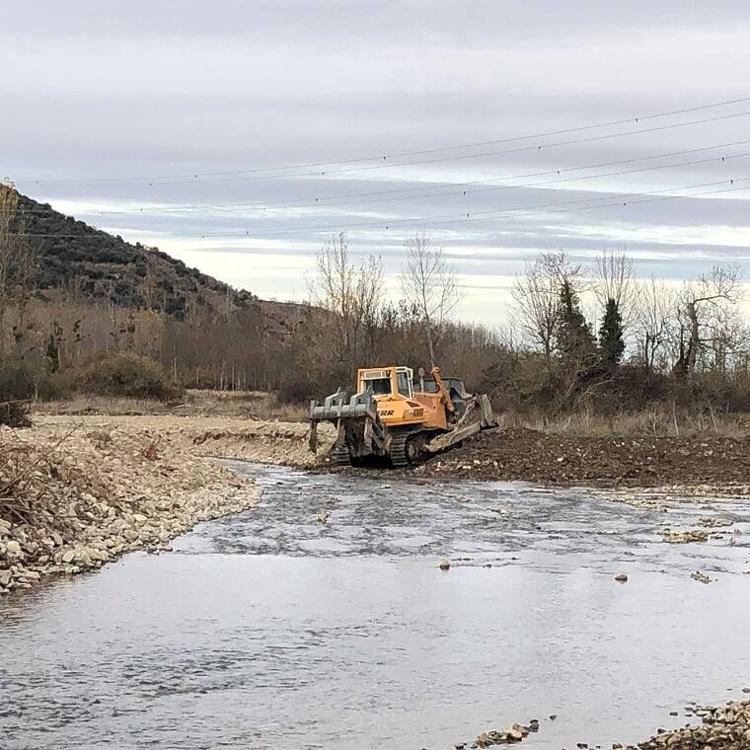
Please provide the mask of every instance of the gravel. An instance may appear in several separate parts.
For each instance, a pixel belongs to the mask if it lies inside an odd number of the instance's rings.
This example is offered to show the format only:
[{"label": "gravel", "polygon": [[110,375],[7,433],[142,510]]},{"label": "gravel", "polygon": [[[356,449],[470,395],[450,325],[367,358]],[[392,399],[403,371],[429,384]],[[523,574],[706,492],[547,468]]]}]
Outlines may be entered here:
[{"label": "gravel", "polygon": [[202,521],[247,509],[257,501],[259,493],[251,479],[229,471],[207,456],[224,456],[276,463],[313,461],[306,447],[306,425],[205,418],[171,417],[37,417],[33,429],[17,431],[0,428],[0,595],[27,588],[53,575],[70,575],[97,568],[133,549],[156,550],[168,548],[170,540]]}]

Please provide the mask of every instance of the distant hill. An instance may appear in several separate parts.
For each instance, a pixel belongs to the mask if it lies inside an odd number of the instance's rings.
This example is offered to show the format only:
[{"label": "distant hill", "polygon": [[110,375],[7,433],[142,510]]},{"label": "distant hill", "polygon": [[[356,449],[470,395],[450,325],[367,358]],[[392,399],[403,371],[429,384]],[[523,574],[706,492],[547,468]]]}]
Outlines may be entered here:
[{"label": "distant hill", "polygon": [[[19,195],[17,219],[39,252],[38,291],[58,289],[75,291],[76,295],[100,301],[105,300],[122,307],[157,310],[179,319],[184,319],[190,305],[213,307],[221,302],[226,304],[227,294],[234,304],[242,307],[258,305],[261,301],[248,291],[238,291],[157,249],[148,248],[138,243],[132,244],[57,211],[24,195]],[[279,306],[278,312],[300,306],[275,303],[263,303],[264,308]]]},{"label": "distant hill", "polygon": [[38,251],[39,263],[36,286],[39,292],[58,290],[74,292],[76,296],[98,301],[108,301],[120,307],[157,310],[180,320],[185,319],[192,304],[194,310],[226,308],[227,298],[237,307],[254,309],[262,313],[269,327],[281,334],[304,314],[305,306],[293,303],[265,301],[244,290],[237,290],[157,249],[137,243],[133,244],[56,211],[49,205],[19,194],[17,218]]}]

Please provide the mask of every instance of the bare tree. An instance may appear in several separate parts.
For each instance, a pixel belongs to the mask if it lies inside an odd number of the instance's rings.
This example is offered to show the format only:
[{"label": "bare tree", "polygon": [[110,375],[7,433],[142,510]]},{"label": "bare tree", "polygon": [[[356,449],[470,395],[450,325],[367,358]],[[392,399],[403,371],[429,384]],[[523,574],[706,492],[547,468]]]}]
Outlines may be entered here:
[{"label": "bare tree", "polygon": [[518,323],[526,339],[535,347],[540,349],[549,365],[555,347],[555,335],[558,327],[560,291],[564,283],[568,283],[572,289],[579,290],[581,270],[579,266],[572,265],[564,251],[543,253],[532,260],[525,263],[523,272],[516,279],[512,294],[515,303]]},{"label": "bare tree", "polygon": [[[689,378],[694,374],[700,355],[708,350],[715,350],[717,345],[717,335],[720,330],[725,339],[728,330],[727,322],[736,311],[736,306],[741,294],[740,281],[742,276],[738,266],[715,266],[710,274],[702,275],[697,282],[689,282],[685,284],[681,293],[678,317],[679,323],[679,351],[674,371]],[[725,350],[730,345],[725,340],[719,346]]]},{"label": "bare tree", "polygon": [[616,252],[612,250],[604,250],[594,261],[594,277],[592,288],[600,308],[604,309],[610,299],[614,300],[623,321],[623,327],[626,331],[632,323],[631,319],[634,305],[635,289],[632,260],[623,252]]},{"label": "bare tree", "polygon": [[383,292],[383,268],[381,258],[370,254],[362,263],[357,270],[353,310],[356,323],[355,334],[358,338],[356,349],[360,356],[364,358],[364,363],[370,364],[376,356],[381,330],[382,314],[384,305]]},{"label": "bare tree", "polygon": [[340,233],[333,236],[320,251],[317,260],[317,274],[311,285],[313,300],[332,314],[328,323],[335,330],[335,348],[339,360],[352,367],[361,356],[370,356],[383,302],[383,276],[381,259],[371,255],[357,267],[351,262],[348,244],[344,234]]},{"label": "bare tree", "polygon": [[6,328],[6,317],[11,306],[17,306],[16,322],[13,328],[13,332],[16,348],[20,350],[25,331],[25,320],[26,308],[36,275],[37,257],[19,219],[18,212],[19,194],[10,180],[0,181],[0,352],[2,354],[5,342],[3,334]]},{"label": "bare tree", "polygon": [[10,302],[12,279],[11,271],[15,254],[14,219],[16,214],[18,199],[18,195],[10,181],[3,181],[0,185],[0,353],[4,352],[4,343],[5,319]]},{"label": "bare tree", "polygon": [[402,275],[402,290],[407,300],[414,308],[423,326],[431,365],[435,367],[435,346],[445,324],[449,319],[460,299],[455,274],[445,259],[441,248],[432,244],[428,235],[424,233],[418,233],[407,241],[407,265]]},{"label": "bare tree", "polygon": [[652,276],[648,281],[643,281],[635,287],[634,301],[631,307],[632,321],[638,357],[648,372],[652,372],[660,366],[664,367],[667,356],[667,348],[676,315],[676,296],[674,290],[661,281]]}]

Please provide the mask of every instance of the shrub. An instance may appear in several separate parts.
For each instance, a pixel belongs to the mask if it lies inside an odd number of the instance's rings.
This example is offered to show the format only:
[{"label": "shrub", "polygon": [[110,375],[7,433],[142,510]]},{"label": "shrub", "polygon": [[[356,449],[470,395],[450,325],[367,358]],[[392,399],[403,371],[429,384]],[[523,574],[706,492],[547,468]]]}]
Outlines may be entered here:
[{"label": "shrub", "polygon": [[0,425],[4,425],[16,428],[32,426],[29,417],[29,407],[27,402],[21,401],[9,401],[0,403]]},{"label": "shrub", "polygon": [[28,364],[18,359],[10,359],[0,362],[0,401],[4,402],[18,400],[26,400],[34,398],[40,376],[35,369]]},{"label": "shrub", "polygon": [[317,387],[308,373],[298,371],[294,371],[284,376],[277,391],[277,397],[280,404],[294,404],[309,403],[310,400],[323,398],[320,387]]},{"label": "shrub", "polygon": [[27,401],[34,398],[37,388],[37,371],[21,360],[11,359],[0,362],[0,424],[15,427],[24,427],[30,425]]},{"label": "shrub", "polygon": [[173,382],[160,364],[153,359],[128,352],[102,352],[74,370],[66,374],[73,388],[80,391],[100,395],[120,396],[153,399],[166,401],[182,397],[183,389]]}]

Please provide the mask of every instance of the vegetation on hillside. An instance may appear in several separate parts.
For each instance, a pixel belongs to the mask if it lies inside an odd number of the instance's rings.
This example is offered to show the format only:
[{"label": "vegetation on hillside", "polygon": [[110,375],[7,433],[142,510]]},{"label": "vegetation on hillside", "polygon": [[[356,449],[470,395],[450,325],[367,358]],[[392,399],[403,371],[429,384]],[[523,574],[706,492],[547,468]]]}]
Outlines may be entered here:
[{"label": "vegetation on hillside", "polygon": [[16,205],[11,227],[25,234],[36,250],[37,264],[35,286],[37,290],[62,290],[90,300],[100,300],[120,307],[163,312],[177,319],[184,319],[193,309],[212,308],[229,297],[234,305],[245,306],[256,300],[250,293],[236,290],[160,251],[140,244],[132,244],[53,210],[48,204],[42,204],[6,188],[5,194],[15,195]]}]

